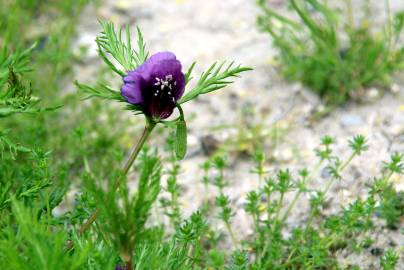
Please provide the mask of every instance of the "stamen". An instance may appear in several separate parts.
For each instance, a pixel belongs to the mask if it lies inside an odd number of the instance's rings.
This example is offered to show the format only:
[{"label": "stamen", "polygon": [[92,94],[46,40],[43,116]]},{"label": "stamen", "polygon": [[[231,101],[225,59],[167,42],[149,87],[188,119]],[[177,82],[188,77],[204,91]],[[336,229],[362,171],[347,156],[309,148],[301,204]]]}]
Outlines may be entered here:
[{"label": "stamen", "polygon": [[[171,74],[167,75],[166,75],[164,80],[160,78],[156,77],[155,76],[156,83],[153,84],[156,86],[160,86],[160,90],[164,90],[165,87],[168,87],[169,89],[169,90],[168,94],[171,95],[171,90],[173,89],[171,81],[172,83],[173,79],[173,75]],[[174,85],[178,84],[176,82],[176,81],[174,81]],[[157,92],[158,94],[158,91]]]}]

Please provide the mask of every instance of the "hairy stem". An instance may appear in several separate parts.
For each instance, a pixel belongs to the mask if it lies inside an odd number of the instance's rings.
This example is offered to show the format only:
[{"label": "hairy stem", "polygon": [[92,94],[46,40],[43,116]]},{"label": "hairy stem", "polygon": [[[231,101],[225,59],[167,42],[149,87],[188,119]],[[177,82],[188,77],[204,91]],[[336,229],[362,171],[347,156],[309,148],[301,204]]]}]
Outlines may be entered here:
[{"label": "hairy stem", "polygon": [[[150,135],[156,125],[156,123],[151,120],[147,119],[147,122],[141,137],[133,149],[130,156],[124,166],[114,186],[114,190],[117,190],[121,185],[123,180],[126,176],[137,157],[140,151]],[[79,231],[79,235],[83,234],[92,224],[96,220],[99,213],[99,208],[96,208],[86,222],[80,227]],[[68,249],[72,249],[72,244],[68,245]]]},{"label": "hairy stem", "polygon": [[115,190],[119,188],[121,184],[121,183],[126,176],[137,157],[140,151],[150,135],[154,128],[156,124],[157,123],[150,121],[152,120],[147,120],[147,123],[145,127],[141,137],[138,142],[134,147],[130,156],[123,168],[121,173],[115,185]]}]

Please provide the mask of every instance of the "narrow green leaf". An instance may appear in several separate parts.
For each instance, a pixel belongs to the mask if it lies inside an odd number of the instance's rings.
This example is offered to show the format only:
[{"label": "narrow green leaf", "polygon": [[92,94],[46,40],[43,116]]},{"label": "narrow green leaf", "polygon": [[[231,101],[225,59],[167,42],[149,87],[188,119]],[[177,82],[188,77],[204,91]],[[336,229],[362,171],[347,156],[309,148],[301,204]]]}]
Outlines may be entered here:
[{"label": "narrow green leaf", "polygon": [[[107,65],[114,71],[122,76],[125,74],[108,59],[107,54],[113,57],[122,67],[126,71],[135,69],[143,63],[148,58],[148,52],[146,52],[146,47],[144,43],[142,34],[139,28],[137,28],[138,36],[137,43],[138,47],[137,51],[132,48],[130,30],[128,25],[124,28],[120,28],[117,30],[112,22],[105,22],[101,21],[100,23],[103,30],[100,35],[96,38],[96,42],[99,48],[99,54]],[[123,31],[127,37],[123,39]]]},{"label": "narrow green leaf", "polygon": [[185,80],[187,85],[189,81],[193,79],[192,78],[191,75],[194,68],[196,64],[196,62],[193,62],[189,68],[185,75]]},{"label": "narrow green leaf", "polygon": [[221,89],[234,82],[230,79],[232,78],[239,77],[239,74],[243,72],[252,70],[252,68],[240,66],[242,65],[234,66],[234,62],[228,63],[227,67],[223,68],[226,63],[224,62],[219,63],[215,62],[206,71],[201,74],[200,78],[195,87],[183,96],[178,103],[182,104],[196,98],[197,96]]},{"label": "narrow green leaf", "polygon": [[94,87],[84,84],[80,84],[80,83],[76,81],[75,83],[78,89],[87,95],[86,99],[94,97],[97,97],[103,99],[111,100],[124,101],[123,97],[121,96],[120,91],[115,90],[108,86],[104,84],[99,84]]}]

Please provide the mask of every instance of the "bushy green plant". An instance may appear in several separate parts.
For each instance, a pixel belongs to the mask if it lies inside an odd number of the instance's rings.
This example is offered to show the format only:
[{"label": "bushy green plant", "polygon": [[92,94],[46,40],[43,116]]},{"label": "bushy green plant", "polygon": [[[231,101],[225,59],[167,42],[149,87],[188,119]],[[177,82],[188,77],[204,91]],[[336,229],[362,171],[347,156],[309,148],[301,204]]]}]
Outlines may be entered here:
[{"label": "bushy green plant", "polygon": [[352,14],[352,0],[347,0],[347,11],[345,10],[346,17],[336,9],[331,7],[324,2],[316,0],[290,0],[290,8],[298,19],[293,19],[282,15],[271,9],[266,0],[258,0],[257,2],[263,13],[258,17],[258,23],[261,29],[271,35],[274,45],[279,50],[280,69],[285,76],[292,80],[301,82],[319,95],[330,105],[337,105],[345,102],[351,98],[363,95],[367,88],[372,85],[387,86],[391,84],[391,77],[394,73],[403,69],[404,53],[404,47],[400,42],[402,32],[404,24],[404,12],[398,13],[391,17],[390,10],[387,10],[387,18],[382,30],[373,29],[367,18],[373,17],[369,14],[362,21],[361,25],[357,26]]},{"label": "bushy green plant", "polygon": [[[84,110],[88,113],[69,135],[61,134],[59,128],[48,130],[46,138],[61,137],[48,146],[55,146],[56,151],[44,150],[35,144],[33,127],[42,126],[41,119],[60,118],[45,112],[33,97],[29,87],[11,69],[8,87],[1,92],[2,108],[12,112],[3,115],[0,120],[9,125],[31,116],[29,125],[18,124],[18,128],[28,128],[29,137],[19,136],[23,145],[0,139],[0,239],[0,269],[123,269],[170,269],[174,270],[205,269],[263,269],[341,269],[336,256],[337,250],[346,249],[358,252],[371,246],[373,233],[378,229],[377,215],[397,226],[401,226],[399,201],[391,200],[394,189],[391,183],[392,176],[404,174],[403,155],[399,153],[392,155],[390,160],[381,165],[381,175],[370,182],[368,194],[342,206],[339,210],[330,214],[325,211],[331,197],[330,191],[335,182],[344,181],[344,172],[355,158],[368,150],[367,141],[364,136],[356,136],[349,140],[350,154],[343,158],[332,151],[336,138],[325,136],[316,150],[318,161],[313,168],[303,168],[297,172],[286,169],[267,171],[267,154],[258,144],[254,147],[252,172],[258,179],[259,187],[246,193],[243,210],[232,201],[228,187],[238,179],[228,179],[231,156],[221,153],[206,160],[201,166],[201,178],[207,193],[200,210],[186,217],[179,201],[183,191],[180,184],[181,160],[186,153],[186,117],[180,105],[203,94],[220,89],[233,82],[231,79],[250,69],[240,66],[213,64],[177,103],[178,116],[172,120],[155,119],[149,116],[135,104],[127,104],[126,109],[145,116],[145,130],[123,167],[118,166],[124,161],[124,148],[117,143],[124,132],[115,132],[96,123],[100,112],[105,112],[106,101],[100,106],[95,102]],[[128,39],[124,39],[111,23],[102,23],[103,32],[97,41],[101,56],[109,68],[119,76],[140,65],[148,58],[140,31],[138,31],[138,46],[133,50]],[[118,91],[101,81],[94,86],[76,83],[87,96],[101,98],[107,101],[125,101]],[[165,151],[143,146],[157,124],[171,130]],[[234,230],[235,214],[242,210],[250,216],[253,231],[252,235],[245,235]],[[387,270],[398,269],[400,259],[398,250],[388,249],[380,258],[380,267]],[[303,194],[309,197],[310,211],[294,226],[289,218],[303,198]],[[310,185],[324,169],[328,173],[327,181],[321,189],[313,190]],[[110,116],[108,124],[118,128],[121,120]],[[131,188],[127,183],[129,173],[133,173],[136,188]],[[190,66],[185,78],[189,82],[194,64]],[[212,184],[215,193],[209,196],[207,191]],[[71,193],[76,194],[73,202],[68,198]],[[90,131],[95,133],[96,139],[89,136]],[[49,113],[60,113],[60,109]],[[290,194],[293,200],[286,200]]]},{"label": "bushy green plant", "polygon": [[[86,4],[90,2],[86,0],[75,1],[2,1],[2,7],[0,11],[0,82],[4,82],[0,96],[4,94],[7,86],[6,82],[10,64],[16,73],[24,72],[24,85],[27,91],[33,88],[32,103],[41,100],[41,107],[59,107],[63,104],[63,108],[44,114],[25,114],[22,118],[17,115],[1,119],[0,125],[1,135],[8,133],[7,142],[17,142],[29,148],[36,147],[53,153],[53,168],[69,168],[67,174],[73,179],[77,179],[81,169],[90,163],[99,170],[104,170],[106,164],[116,163],[115,154],[126,147],[128,138],[121,135],[125,132],[122,126],[111,132],[106,123],[117,122],[118,113],[109,106],[96,102],[83,106],[79,95],[65,90],[67,83],[73,81],[71,72],[73,64],[77,59],[77,55],[73,53],[73,39],[76,35],[76,26],[78,18]],[[108,78],[109,74],[103,71],[96,75]],[[97,157],[100,155],[111,157],[102,160]],[[26,159],[19,159],[22,167]],[[35,59],[27,66],[29,58]]]},{"label": "bushy green plant", "polygon": [[[381,176],[369,184],[369,191],[367,197],[358,199],[344,206],[340,211],[330,215],[324,214],[329,196],[330,187],[337,181],[343,181],[343,173],[355,157],[361,154],[368,149],[365,138],[361,136],[354,137],[349,143],[352,153],[344,160],[332,153],[332,146],[335,141],[333,137],[325,136],[321,142],[321,146],[316,150],[319,160],[313,169],[304,168],[295,175],[289,170],[281,170],[273,176],[264,170],[262,166],[264,156],[257,153],[255,159],[256,167],[252,172],[257,173],[259,178],[265,177],[265,184],[257,190],[253,190],[247,193],[245,206],[244,210],[251,216],[252,224],[254,231],[253,236],[246,238],[235,235],[232,229],[232,217],[235,211],[222,185],[218,185],[217,177],[207,182],[218,187],[218,197],[216,198],[219,214],[217,218],[221,219],[226,225],[228,235],[243,267],[239,268],[235,267],[231,259],[227,260],[229,269],[341,269],[335,257],[337,251],[343,249],[359,252],[372,245],[372,233],[377,229],[375,219],[380,207],[385,207],[384,212],[396,211],[397,205],[384,203],[383,191],[381,181],[391,188],[390,180],[394,173],[403,174],[403,160],[402,156],[394,154],[389,162],[385,163]],[[311,210],[308,217],[302,217],[303,225],[292,227],[288,224],[290,214],[301,199],[303,194],[309,195],[310,199]],[[310,182],[317,178],[319,171],[325,167],[330,175],[328,181],[321,190],[314,190],[310,188]],[[225,172],[220,170],[225,163],[221,162],[224,158],[216,157],[211,159],[211,165],[202,168],[210,168],[219,167],[219,178],[223,178]],[[397,264],[398,258],[387,254],[381,260],[382,267],[393,267]],[[295,193],[290,203],[285,202],[285,196],[290,193]],[[221,265],[210,265],[220,269],[226,265],[226,258]],[[397,254],[390,250],[390,254]],[[224,179],[219,183],[225,183]],[[287,231],[289,236],[285,237]]]},{"label": "bushy green plant", "polygon": [[[376,178],[372,189],[375,194],[378,194],[380,203],[378,207],[378,214],[386,220],[387,226],[391,229],[397,229],[401,221],[400,221],[404,215],[404,193],[401,191],[399,192],[395,189],[393,184],[384,178]],[[396,154],[391,156],[391,160],[389,163],[385,163],[385,170],[392,172],[402,173],[404,169],[402,161],[404,156],[401,154]]]},{"label": "bushy green plant", "polygon": [[[203,72],[194,87],[184,93],[185,86],[189,83],[195,63],[190,66],[187,72],[183,75],[181,64],[172,53],[165,52],[156,54],[150,57],[146,49],[141,31],[137,28],[138,40],[136,49],[132,47],[129,26],[125,28],[126,39],[122,34],[122,29],[117,32],[113,24],[106,22],[100,22],[104,32],[96,39],[100,56],[109,68],[123,79],[122,91],[118,91],[105,83],[99,83],[95,86],[77,83],[78,88],[86,94],[88,98],[93,97],[126,103],[126,109],[136,114],[143,114],[145,118],[145,128],[139,140],[135,145],[128,160],[109,191],[107,195],[112,196],[108,201],[115,199],[117,204],[119,198],[123,200],[125,212],[122,216],[117,215],[120,212],[115,209],[110,213],[116,215],[108,218],[115,220],[109,231],[114,235],[121,257],[128,269],[132,269],[132,257],[136,242],[142,241],[140,236],[147,219],[151,207],[160,191],[159,178],[159,172],[153,182],[158,185],[148,186],[147,179],[158,170],[152,166],[144,171],[139,180],[138,194],[135,199],[119,197],[116,192],[123,185],[123,181],[144,145],[156,126],[160,124],[175,130],[170,146],[173,154],[172,159],[180,160],[184,158],[187,148],[187,130],[184,113],[181,105],[194,99],[200,95],[219,90],[232,83],[232,78],[238,77],[241,73],[252,69],[240,65],[236,66],[232,63],[215,63],[209,67],[207,71]],[[193,223],[187,223],[183,226],[179,226],[180,215],[177,203],[178,189],[176,182],[177,169],[175,163],[169,176],[167,189],[171,194],[171,202],[165,204],[171,206],[171,218],[174,225],[181,234],[188,233],[194,238],[192,228],[187,228]],[[101,208],[97,207],[79,232],[83,233],[96,219]],[[174,109],[178,110],[179,116],[172,120],[164,120],[173,113]],[[138,102],[134,103],[126,96],[139,95]],[[135,93],[125,93],[124,89],[134,86]],[[109,57],[114,58],[119,65],[113,63]],[[167,91],[169,97],[158,93]],[[137,82],[134,76],[140,76],[145,73]],[[146,193],[154,194],[147,200]],[[136,223],[131,223],[132,219],[136,219]],[[123,220],[123,216],[127,216],[127,220]],[[150,97],[151,90],[155,93]],[[107,201],[103,199],[100,203]]]}]

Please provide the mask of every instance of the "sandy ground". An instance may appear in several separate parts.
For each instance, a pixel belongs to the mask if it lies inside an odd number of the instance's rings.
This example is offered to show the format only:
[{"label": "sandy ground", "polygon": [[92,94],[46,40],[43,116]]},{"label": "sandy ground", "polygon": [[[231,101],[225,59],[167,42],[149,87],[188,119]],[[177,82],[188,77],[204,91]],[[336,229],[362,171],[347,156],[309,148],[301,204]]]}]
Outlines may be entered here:
[{"label": "sandy ground", "polygon": [[[174,51],[186,69],[193,61],[197,61],[195,74],[200,73],[216,60],[230,60],[255,68],[226,90],[202,97],[186,105],[184,109],[189,119],[189,151],[183,165],[180,181],[184,188],[183,204],[186,214],[198,208],[203,196],[199,166],[207,157],[201,146],[207,135],[213,135],[220,143],[247,131],[240,127],[241,109],[252,108],[257,114],[253,118],[254,126],[262,125],[264,136],[268,136],[267,154],[274,159],[266,165],[270,172],[289,167],[296,173],[297,169],[315,164],[316,159],[313,151],[323,135],[332,135],[338,139],[334,150],[344,158],[350,154],[346,141],[355,134],[362,134],[367,137],[370,150],[354,161],[352,166],[344,172],[344,180],[334,185],[330,198],[332,206],[330,212],[336,211],[358,196],[366,194],[365,184],[380,173],[383,161],[387,160],[392,152],[404,152],[404,77],[397,76],[396,83],[379,99],[374,100],[380,89],[369,89],[369,102],[362,104],[349,104],[334,111],[326,117],[315,122],[311,121],[313,111],[323,104],[312,93],[298,84],[285,82],[271,65],[275,51],[271,46],[271,38],[257,30],[256,18],[259,11],[252,0],[148,0],[124,1],[105,0],[96,12],[92,7],[84,13],[79,28],[79,36],[75,44],[89,46],[84,62],[88,63],[76,67],[76,79],[87,79],[98,70],[98,62],[93,40],[100,30],[94,12],[102,19],[111,20],[119,24],[129,23],[141,27],[151,53],[165,50]],[[226,175],[230,183],[226,191],[239,209],[234,222],[235,230],[242,234],[250,234],[250,221],[242,209],[245,194],[258,185],[256,176],[249,174],[252,164],[246,159],[240,156],[231,159],[231,169]],[[341,254],[341,262],[360,263],[363,269],[378,269],[378,258],[366,251],[364,255]],[[397,231],[382,230],[375,245],[386,246],[391,245],[404,246],[404,236]],[[291,215],[289,220],[291,226],[303,223],[308,199],[303,197],[299,206]],[[374,5],[374,23],[383,21],[383,1],[373,1],[378,3]],[[326,181],[327,175],[323,171],[312,183],[312,187],[321,188]],[[391,0],[392,10],[404,9],[404,2],[400,0]],[[275,142],[269,136],[274,129],[285,134]],[[284,1],[272,0],[273,7],[285,11]],[[399,189],[404,190],[404,179],[396,177],[394,181]],[[234,127],[219,128],[224,123]],[[211,197],[216,195],[212,188]]]}]

